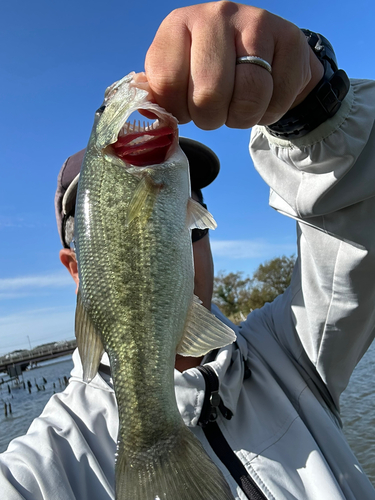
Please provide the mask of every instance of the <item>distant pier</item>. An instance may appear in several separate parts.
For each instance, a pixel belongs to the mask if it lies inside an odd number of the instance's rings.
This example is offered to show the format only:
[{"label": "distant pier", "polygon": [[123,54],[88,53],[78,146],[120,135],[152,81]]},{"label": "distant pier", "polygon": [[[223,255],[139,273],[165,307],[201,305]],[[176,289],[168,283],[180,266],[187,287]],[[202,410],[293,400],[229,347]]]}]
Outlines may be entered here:
[{"label": "distant pier", "polygon": [[0,373],[9,373],[10,369],[20,366],[23,371],[29,366],[35,366],[40,362],[67,355],[72,353],[76,347],[76,339],[73,340],[56,342],[40,346],[30,350],[16,351],[0,357]]}]

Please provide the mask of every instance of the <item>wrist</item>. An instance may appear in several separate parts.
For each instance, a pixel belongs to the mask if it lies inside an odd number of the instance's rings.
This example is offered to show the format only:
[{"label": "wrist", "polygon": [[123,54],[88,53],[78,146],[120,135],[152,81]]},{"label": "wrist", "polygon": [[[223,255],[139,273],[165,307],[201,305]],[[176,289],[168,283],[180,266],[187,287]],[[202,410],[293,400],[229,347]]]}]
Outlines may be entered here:
[{"label": "wrist", "polygon": [[[348,93],[350,85],[348,77],[344,71],[338,69],[334,51],[330,43],[323,36],[306,30],[301,30],[303,31],[312,50],[314,58],[311,59],[312,80],[297,98],[292,107],[282,118],[275,123],[268,126],[267,129],[271,135],[285,139],[291,139],[303,136],[316,128],[330,117],[334,116],[339,109],[343,100]],[[323,77],[319,78],[323,72]]]},{"label": "wrist", "polygon": [[319,83],[322,79],[324,75],[324,66],[322,62],[318,58],[310,47],[310,58],[311,78],[308,84],[299,95],[298,95],[290,109],[292,109],[304,101],[313,90]]}]

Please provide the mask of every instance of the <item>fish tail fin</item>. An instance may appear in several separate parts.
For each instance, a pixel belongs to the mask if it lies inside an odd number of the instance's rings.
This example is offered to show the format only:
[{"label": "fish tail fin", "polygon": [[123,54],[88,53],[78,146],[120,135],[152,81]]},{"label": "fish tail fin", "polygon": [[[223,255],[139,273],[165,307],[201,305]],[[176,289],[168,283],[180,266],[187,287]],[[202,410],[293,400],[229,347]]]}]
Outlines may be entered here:
[{"label": "fish tail fin", "polygon": [[157,448],[144,450],[132,455],[126,450],[119,447],[116,465],[116,500],[234,500],[230,489],[222,474],[206,453],[200,443],[186,427],[180,431],[178,436],[171,436],[164,441],[164,446],[159,444]]}]

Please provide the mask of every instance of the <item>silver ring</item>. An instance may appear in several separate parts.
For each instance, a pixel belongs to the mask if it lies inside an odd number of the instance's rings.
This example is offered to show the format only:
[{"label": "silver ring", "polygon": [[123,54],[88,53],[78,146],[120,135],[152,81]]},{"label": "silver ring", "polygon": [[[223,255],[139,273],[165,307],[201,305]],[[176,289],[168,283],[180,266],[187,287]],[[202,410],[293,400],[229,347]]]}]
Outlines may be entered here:
[{"label": "silver ring", "polygon": [[243,57],[238,57],[236,60],[236,64],[255,64],[265,69],[271,74],[272,72],[272,68],[270,64],[268,62],[261,58],[257,56],[241,56]]}]

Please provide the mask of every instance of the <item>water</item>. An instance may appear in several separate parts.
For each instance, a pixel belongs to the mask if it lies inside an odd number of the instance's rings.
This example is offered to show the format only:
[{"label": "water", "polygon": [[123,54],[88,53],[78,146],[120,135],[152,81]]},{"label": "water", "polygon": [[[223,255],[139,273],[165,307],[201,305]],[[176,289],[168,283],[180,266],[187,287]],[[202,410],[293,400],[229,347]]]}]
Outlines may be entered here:
[{"label": "water", "polygon": [[[64,376],[68,378],[73,365],[70,357],[60,358],[31,371],[25,372],[23,376],[26,384],[26,390],[22,385],[16,389],[12,387],[10,396],[6,384],[0,385],[0,452],[5,450],[10,440],[25,433],[29,427],[33,419],[41,413],[45,405],[54,392],[58,392],[64,389],[63,380]],[[375,351],[375,342],[358,365],[347,389],[344,393],[341,401],[344,432],[350,445],[368,476],[375,486],[375,387],[372,381],[374,369]],[[12,415],[4,416],[3,402],[12,404]],[[28,394],[27,385],[27,379],[32,383],[32,393]],[[40,386],[45,385],[45,389],[38,392],[35,386],[35,381]],[[43,377],[47,380],[47,384],[43,383]],[[52,388],[55,382],[56,389]]]},{"label": "water", "polygon": [[350,446],[354,452],[363,468],[375,487],[375,387],[373,381],[374,373],[375,351],[375,341],[357,366],[353,374],[348,387],[341,397],[341,411],[345,434]]},{"label": "water", "polygon": [[[65,389],[64,376],[69,380],[70,372],[73,367],[71,356],[66,356],[43,363],[37,368],[23,373],[23,378],[26,387],[24,390],[22,382],[18,387],[12,382],[0,385],[0,453],[6,450],[10,440],[26,433],[34,418],[39,415],[50,398],[54,393],[60,392]],[[4,403],[7,403],[8,415],[5,418],[4,409]],[[0,374],[0,380],[8,378],[5,374]],[[31,394],[28,389],[27,381],[31,382]],[[13,413],[9,414],[9,402]],[[40,390],[38,391],[35,384],[39,386]],[[7,392],[10,385],[11,393]]]}]

